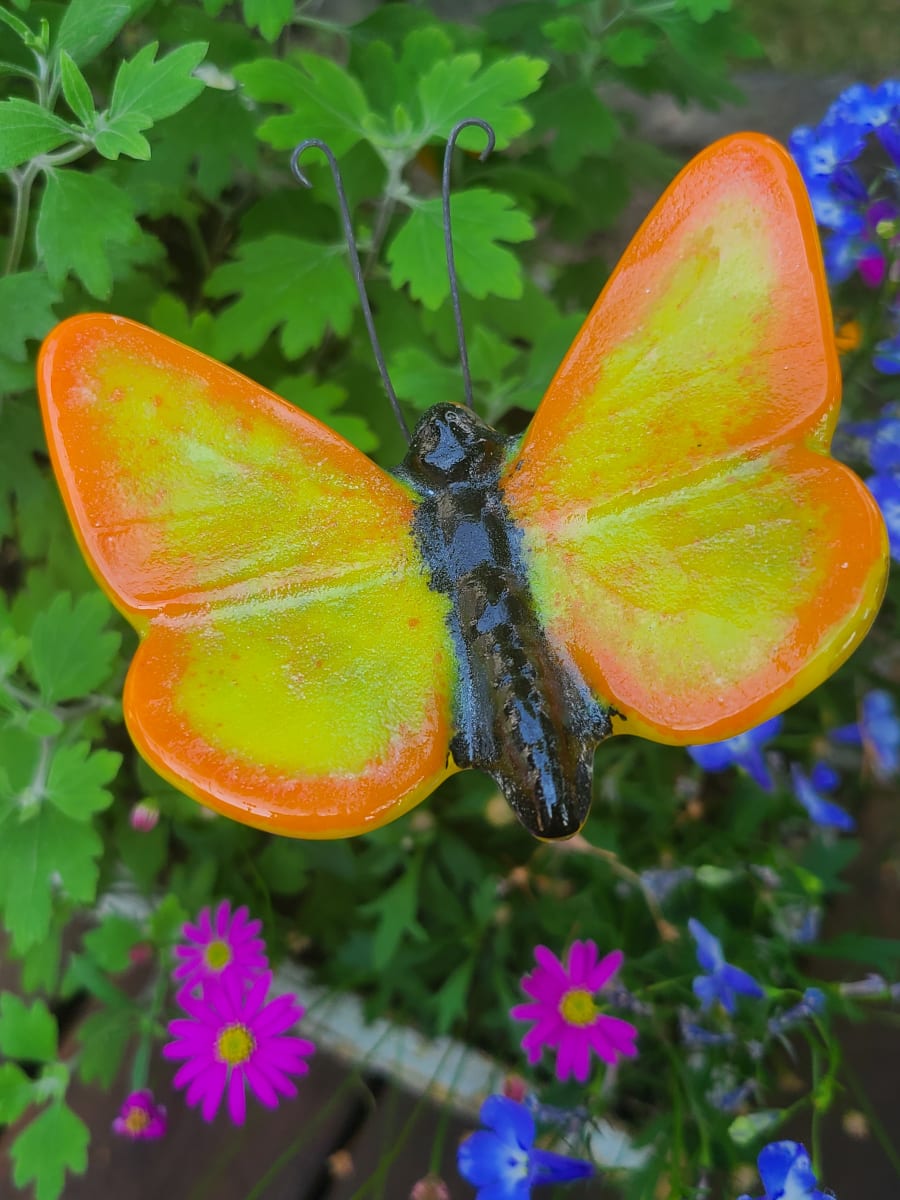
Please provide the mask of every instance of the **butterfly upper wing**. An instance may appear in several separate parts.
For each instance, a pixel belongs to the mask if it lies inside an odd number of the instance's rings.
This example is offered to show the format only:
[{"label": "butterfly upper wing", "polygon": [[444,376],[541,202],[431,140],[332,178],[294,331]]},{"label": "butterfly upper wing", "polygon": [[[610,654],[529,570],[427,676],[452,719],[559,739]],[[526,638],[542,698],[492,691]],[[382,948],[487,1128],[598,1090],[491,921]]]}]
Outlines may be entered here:
[{"label": "butterfly upper wing", "polygon": [[124,702],[128,728],[142,752],[159,771],[197,799],[250,824],[304,837],[344,836],[386,823],[425,797],[454,768],[448,760],[453,660],[445,619],[446,600],[431,589],[410,529],[414,502],[409,492],[333,431],[225,366],[127,319],[90,314],[65,321],[47,338],[38,368],[50,453],[79,542],[101,585],[143,636],[127,679]]},{"label": "butterfly upper wing", "polygon": [[747,133],[718,142],[688,164],[644,223],[601,295],[550,386],[503,481],[508,506],[521,527],[539,610],[552,638],[572,655],[595,691],[628,719],[615,729],[669,742],[716,740],[741,732],[800,698],[847,658],[874,618],[885,583],[887,544],[881,513],[857,476],[826,456],[839,405],[840,385],[827,292],[813,218],[799,174],[780,145]]}]

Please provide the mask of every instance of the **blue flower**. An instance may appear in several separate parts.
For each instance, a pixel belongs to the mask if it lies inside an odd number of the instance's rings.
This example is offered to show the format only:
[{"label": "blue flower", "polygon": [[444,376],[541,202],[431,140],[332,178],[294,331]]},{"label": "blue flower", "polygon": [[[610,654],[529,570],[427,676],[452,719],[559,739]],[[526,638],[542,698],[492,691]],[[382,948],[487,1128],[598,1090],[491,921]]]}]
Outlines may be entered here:
[{"label": "blue flower", "polygon": [[701,1002],[702,1011],[707,1011],[717,999],[728,1013],[733,1014],[735,1010],[737,993],[759,998],[765,994],[762,988],[747,972],[730,964],[725,960],[719,939],[709,932],[698,920],[691,918],[688,923],[689,930],[697,944],[697,959],[700,966],[707,974],[696,977],[693,981],[693,990]]},{"label": "blue flower", "polygon": [[884,518],[889,537],[891,557],[896,561],[900,561],[900,476],[892,473],[880,473],[866,479],[866,484],[877,503]]},{"label": "blue flower", "polygon": [[[887,691],[877,689],[869,692],[863,697],[859,722],[830,731],[829,737],[835,742],[863,745],[876,778],[885,780],[897,774],[900,769],[900,719],[897,714],[893,698]],[[898,513],[900,513],[900,483],[898,483]]]},{"label": "blue flower", "polygon": [[826,996],[820,988],[810,987],[805,990],[800,1002],[782,1013],[772,1017],[767,1023],[767,1027],[770,1033],[775,1036],[780,1036],[797,1024],[813,1016],[821,1015],[825,1011],[827,1004]]},{"label": "blue flower", "polygon": [[774,784],[762,753],[762,747],[780,732],[783,719],[779,716],[766,721],[743,734],[709,745],[687,747],[688,755],[705,770],[712,771],[723,770],[733,765],[743,768],[760,787],[767,791],[773,790]]},{"label": "blue flower", "polygon": [[487,1128],[474,1133],[461,1144],[458,1151],[458,1167],[461,1175],[478,1189],[476,1200],[529,1200],[532,1186],[541,1183],[562,1183],[592,1176],[595,1168],[589,1163],[534,1147],[535,1122],[525,1105],[499,1095],[487,1097],[481,1109],[480,1119]]},{"label": "blue flower", "polygon": [[[758,1157],[758,1169],[766,1194],[759,1200],[829,1200],[825,1193],[818,1189],[816,1177],[812,1171],[809,1157],[802,1144],[791,1141],[783,1141],[770,1144],[763,1148]],[[744,1195],[738,1200],[752,1200],[750,1196]]]},{"label": "blue flower", "polygon": [[796,763],[791,765],[791,773],[795,797],[806,810],[812,822],[820,826],[840,829],[849,831],[855,829],[855,822],[852,816],[839,806],[826,798],[822,793],[834,790],[839,785],[839,778],[832,768],[824,763],[816,763],[809,778]]}]

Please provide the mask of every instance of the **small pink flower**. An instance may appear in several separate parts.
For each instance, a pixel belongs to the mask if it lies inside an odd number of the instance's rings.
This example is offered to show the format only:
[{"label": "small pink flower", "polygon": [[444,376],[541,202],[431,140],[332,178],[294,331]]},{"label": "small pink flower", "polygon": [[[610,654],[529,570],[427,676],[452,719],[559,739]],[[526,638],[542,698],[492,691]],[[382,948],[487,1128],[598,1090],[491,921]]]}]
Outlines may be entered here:
[{"label": "small pink flower", "polygon": [[593,997],[616,973],[624,958],[621,951],[613,951],[598,961],[597,945],[591,940],[573,942],[565,965],[545,946],[537,946],[534,951],[537,967],[522,979],[522,988],[535,1002],[515,1006],[510,1013],[513,1019],[535,1022],[521,1042],[530,1063],[538,1062],[545,1046],[558,1049],[555,1069],[558,1079],[565,1080],[572,1074],[581,1083],[588,1079],[591,1051],[595,1052],[607,1064],[612,1065],[621,1057],[635,1057],[637,1029],[627,1021],[600,1013]]},{"label": "small pink flower", "polygon": [[134,1140],[157,1140],[165,1134],[167,1125],[166,1110],[164,1106],[155,1104],[151,1090],[146,1089],[131,1092],[123,1102],[120,1112],[113,1122],[112,1127],[116,1134]]},{"label": "small pink flower", "polygon": [[163,1057],[174,1060],[184,1059],[173,1080],[175,1088],[186,1088],[185,1103],[190,1107],[200,1105],[203,1120],[212,1121],[227,1090],[228,1113],[236,1125],[245,1122],[247,1086],[268,1109],[277,1107],[280,1096],[296,1096],[297,1088],[288,1076],[306,1074],[309,1065],[303,1060],[315,1051],[313,1042],[286,1034],[305,1013],[292,995],[283,995],[265,1003],[273,975],[265,973],[248,985],[233,974],[208,984],[200,998],[181,991],[178,1001],[188,1016],[170,1021],[169,1030],[175,1040],[163,1046]]},{"label": "small pink flower", "polygon": [[175,957],[180,960],[173,971],[173,979],[183,981],[183,986],[190,990],[199,984],[231,976],[244,980],[252,979],[268,969],[264,943],[258,935],[261,928],[260,920],[250,920],[247,908],[243,905],[232,913],[230,902],[224,899],[213,914],[209,906],[200,911],[196,924],[185,923],[182,932],[187,944],[175,946]]},{"label": "small pink flower", "polygon": [[153,800],[142,800],[133,806],[129,815],[129,823],[135,831],[143,833],[151,832],[157,825],[160,813],[158,805]]}]

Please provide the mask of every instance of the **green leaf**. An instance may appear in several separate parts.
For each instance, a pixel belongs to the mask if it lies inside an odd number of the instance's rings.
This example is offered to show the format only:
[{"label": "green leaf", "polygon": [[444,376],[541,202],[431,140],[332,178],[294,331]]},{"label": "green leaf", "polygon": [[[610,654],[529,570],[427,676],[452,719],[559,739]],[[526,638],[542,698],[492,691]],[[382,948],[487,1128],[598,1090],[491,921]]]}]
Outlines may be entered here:
[{"label": "green leaf", "polygon": [[156,121],[172,115],[187,106],[204,88],[204,83],[192,74],[206,54],[207,42],[196,42],[183,45],[156,61],[158,43],[152,42],[145,46],[131,59],[121,64],[115,78],[110,105],[106,116],[109,127],[114,129],[120,119],[138,116],[141,122],[137,129],[147,129]]},{"label": "green leaf", "polygon": [[242,9],[245,21],[249,26],[258,28],[264,39],[270,43],[275,41],[292,18],[294,13],[294,0],[242,0]]},{"label": "green leaf", "polygon": [[96,57],[113,39],[129,18],[144,4],[146,0],[68,0],[55,44],[56,53],[67,51],[75,62],[80,65]]},{"label": "green leaf", "polygon": [[824,944],[805,947],[805,952],[820,957],[835,958],[872,967],[891,978],[900,971],[900,939],[884,938],[876,936],[851,933],[844,933]]},{"label": "green leaf", "polygon": [[363,452],[369,453],[378,447],[380,441],[363,416],[352,413],[339,412],[347,398],[346,389],[331,383],[319,383],[311,373],[301,375],[282,378],[274,383],[273,390],[336,431]]},{"label": "green leaf", "polygon": [[237,294],[239,298],[217,318],[217,354],[226,359],[257,352],[275,330],[280,328],[280,344],[287,358],[296,358],[320,342],[329,327],[341,336],[348,334],[357,300],[355,288],[344,258],[344,247],[310,242],[278,233],[240,246],[239,260],[217,268],[207,281],[206,292],[215,298]]},{"label": "green leaf", "polygon": [[[488,294],[515,299],[523,293],[521,269],[515,256],[497,243],[524,241],[534,236],[534,228],[526,215],[514,207],[514,201],[509,196],[478,187],[451,196],[451,210],[457,271],[462,286],[473,296],[483,299]],[[436,198],[420,203],[394,238],[387,251],[392,283],[397,288],[408,282],[412,296],[431,309],[436,309],[450,295],[444,253],[441,201]]]},{"label": "green leaf", "polygon": [[130,1038],[134,1034],[136,1023],[134,1011],[126,1006],[111,1010],[103,1008],[91,1013],[78,1023],[77,1036],[79,1044],[78,1072],[85,1083],[96,1083],[104,1089],[110,1088],[116,1076]]},{"label": "green leaf", "polygon": [[140,927],[132,920],[112,913],[104,919],[100,926],[87,932],[84,937],[84,945],[97,964],[107,972],[118,973],[126,969],[131,964],[130,952],[136,944],[142,940],[144,935]]},{"label": "green leaf", "polygon": [[110,782],[117,773],[123,756],[116,752],[101,749],[91,754],[90,742],[82,741],[75,744],[58,747],[52,757],[46,788],[46,796],[62,813],[78,821],[86,821],[95,813],[109,807],[114,797],[103,785]]},{"label": "green leaf", "polygon": [[303,843],[291,839],[279,837],[270,837],[256,861],[256,867],[269,888],[276,893],[283,895],[297,895],[305,886],[308,869],[308,852]]},{"label": "green leaf", "polygon": [[373,937],[372,952],[372,965],[376,971],[383,970],[394,956],[405,934],[412,932],[418,927],[415,919],[418,906],[418,893],[421,858],[396,882],[383,892],[376,901],[362,907],[362,913],[377,913],[379,920]]},{"label": "green leaf", "polygon": [[23,1113],[32,1101],[34,1090],[34,1084],[19,1066],[13,1063],[5,1063],[0,1066],[0,1125],[14,1123]]},{"label": "green leaf", "polygon": [[191,316],[183,300],[167,292],[160,292],[149,310],[148,316],[149,324],[160,332],[200,351],[211,356],[215,356],[215,320],[210,312],[202,310]]},{"label": "green leaf", "polygon": [[49,1062],[57,1057],[57,1023],[42,1000],[38,999],[28,1006],[19,996],[5,992],[0,995],[0,1051],[8,1057],[22,1061]]},{"label": "green leaf", "polygon": [[676,8],[684,11],[689,14],[694,21],[701,24],[711,19],[714,14],[728,12],[732,6],[732,0],[676,0]]},{"label": "green leaf", "polygon": [[446,1033],[451,1027],[456,1019],[464,1013],[473,973],[474,960],[470,959],[459,964],[442,985],[437,995],[436,1012],[437,1033],[441,1034]]},{"label": "green leaf", "polygon": [[98,879],[97,861],[103,849],[101,839],[90,826],[70,818],[50,804],[44,804],[30,820],[19,821],[17,806],[8,804],[0,815],[0,903],[16,949],[23,952],[46,936],[49,929],[54,896],[61,891],[75,903],[90,904],[95,898]]},{"label": "green leaf", "polygon": [[729,1126],[728,1132],[734,1142],[739,1145],[744,1146],[748,1145],[763,1135],[768,1136],[781,1124],[785,1116],[785,1110],[767,1109],[739,1116],[733,1120]]},{"label": "green leaf", "polygon": [[418,346],[402,348],[390,357],[389,370],[397,395],[422,412],[434,404],[459,401],[461,386],[459,366],[451,367],[440,361]]},{"label": "green leaf", "polygon": [[63,94],[71,110],[85,127],[90,127],[96,115],[96,111],[92,94],[89,85],[71,55],[65,50],[60,53],[60,71]]},{"label": "green leaf", "polygon": [[659,36],[645,28],[628,27],[611,34],[602,41],[602,49],[611,62],[620,67],[633,67],[645,65],[654,52],[659,42]]},{"label": "green leaf", "polygon": [[13,98],[0,102],[0,171],[6,171],[31,159],[55,149],[64,143],[78,140],[78,131],[60,118],[36,104],[25,99]]},{"label": "green leaf", "polygon": [[21,1188],[34,1181],[36,1200],[58,1200],[63,1190],[66,1171],[82,1175],[87,1165],[88,1127],[63,1101],[52,1104],[29,1123],[12,1144],[11,1153],[14,1163],[13,1181]]},{"label": "green leaf", "polygon": [[45,702],[50,704],[85,696],[94,690],[110,676],[121,640],[119,633],[105,629],[113,610],[100,591],[84,594],[74,604],[69,593],[61,593],[55,597],[50,606],[35,617],[31,633],[31,656],[32,672]]},{"label": "green leaf", "polygon": [[270,116],[259,126],[258,137],[278,149],[291,148],[306,137],[314,136],[327,142],[338,157],[344,154],[363,137],[363,122],[369,111],[368,101],[357,81],[334,61],[309,53],[299,53],[291,63],[280,60],[261,60],[235,68],[235,75],[252,99],[262,102],[283,104],[291,110],[289,115]]},{"label": "green leaf", "polygon": [[27,356],[26,341],[30,339],[42,339],[57,320],[51,306],[56,297],[56,292],[43,271],[34,270],[0,277],[0,352],[15,362],[24,362]]},{"label": "green leaf", "polygon": [[[617,140],[619,127],[616,117],[597,95],[595,89],[586,82],[577,81],[570,84],[565,84],[537,98],[534,105],[537,134],[553,136],[549,148],[550,161],[555,170],[566,175],[574,171],[585,157],[608,155]],[[573,119],[572,113],[578,113],[578,119]]]},{"label": "green leaf", "polygon": [[77,275],[91,295],[104,300],[110,295],[115,269],[116,247],[128,245],[138,240],[141,231],[135,220],[133,203],[124,191],[97,174],[67,170],[50,172],[39,213],[36,233],[39,252],[46,263],[48,275],[53,283],[60,285],[70,273]]},{"label": "green leaf", "polygon": [[[420,79],[417,90],[422,112],[422,139],[426,141],[435,136],[445,137],[459,120],[475,115],[493,125],[498,150],[506,147],[511,140],[531,127],[532,121],[528,111],[515,102],[537,91],[548,65],[545,61],[521,55],[500,59],[482,70],[480,54],[468,53],[438,62]],[[484,133],[477,129],[463,131],[458,143],[464,149],[480,151],[484,148]]]},{"label": "green leaf", "polygon": [[148,925],[148,932],[154,944],[163,946],[175,941],[180,935],[182,926],[189,916],[177,896],[170,893],[165,896],[150,917]]}]

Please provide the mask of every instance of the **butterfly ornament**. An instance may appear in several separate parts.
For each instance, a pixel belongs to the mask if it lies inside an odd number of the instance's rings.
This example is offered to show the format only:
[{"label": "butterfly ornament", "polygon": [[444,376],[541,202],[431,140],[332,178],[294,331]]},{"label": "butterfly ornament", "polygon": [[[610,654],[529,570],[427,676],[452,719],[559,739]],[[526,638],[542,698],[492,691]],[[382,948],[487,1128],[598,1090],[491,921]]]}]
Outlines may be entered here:
[{"label": "butterfly ornament", "polygon": [[[743,133],[713,144],[684,168],[645,221],[586,319],[522,438],[506,438],[474,413],[463,338],[459,340],[468,405],[438,404],[415,425],[403,463],[389,474],[321,423],[226,366],[130,320],[102,313],[71,317],[48,335],[37,370],[51,459],[77,539],[101,587],[142,636],[125,684],[124,709],[130,733],[147,762],[177,787],[220,813],[270,831],[310,839],[360,834],[400,817],[459,769],[477,768],[495,779],[524,827],[542,840],[573,836],[589,815],[594,750],[607,736],[626,733],[677,745],[719,740],[745,731],[806,695],[848,657],[874,619],[885,585],[888,540],[878,507],[857,476],[827,455],[839,408],[840,382],[828,296],[814,220],[799,173],[777,142]],[[457,133],[454,129],[444,158],[444,209],[454,311],[462,333],[449,227],[449,163]],[[356,277],[362,281],[344,194],[338,192]],[[400,411],[375,339],[376,358],[395,408]],[[375,338],[364,288],[363,313]]]}]

